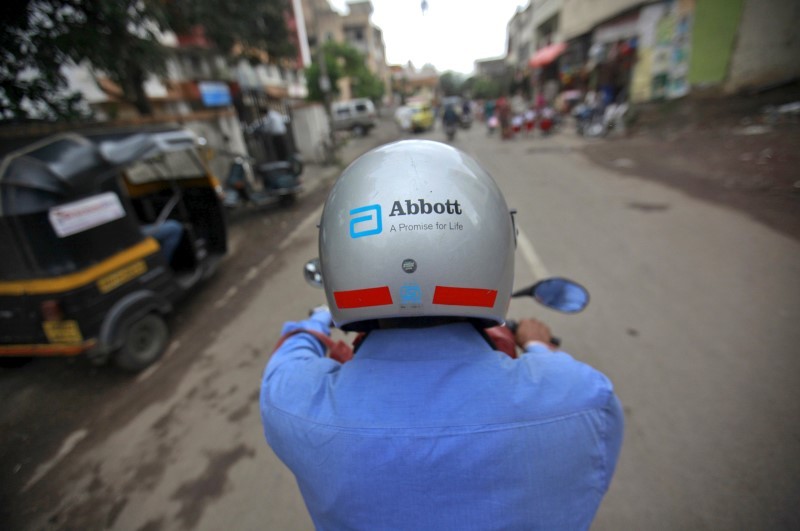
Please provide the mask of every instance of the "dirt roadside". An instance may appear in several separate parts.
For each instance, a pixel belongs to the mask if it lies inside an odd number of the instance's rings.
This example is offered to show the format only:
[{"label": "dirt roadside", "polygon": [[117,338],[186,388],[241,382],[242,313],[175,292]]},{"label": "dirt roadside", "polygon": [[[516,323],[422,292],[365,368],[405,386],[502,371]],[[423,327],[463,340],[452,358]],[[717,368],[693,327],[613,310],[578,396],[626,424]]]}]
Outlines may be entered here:
[{"label": "dirt roadside", "polygon": [[585,145],[584,152],[593,162],[624,174],[653,180],[672,186],[698,198],[737,209],[780,232],[793,238],[800,239],[800,112],[776,112],[780,106],[800,102],[800,85],[796,84],[761,94],[720,98],[688,98],[678,101],[647,105],[637,109],[634,123],[624,135],[612,135]]}]

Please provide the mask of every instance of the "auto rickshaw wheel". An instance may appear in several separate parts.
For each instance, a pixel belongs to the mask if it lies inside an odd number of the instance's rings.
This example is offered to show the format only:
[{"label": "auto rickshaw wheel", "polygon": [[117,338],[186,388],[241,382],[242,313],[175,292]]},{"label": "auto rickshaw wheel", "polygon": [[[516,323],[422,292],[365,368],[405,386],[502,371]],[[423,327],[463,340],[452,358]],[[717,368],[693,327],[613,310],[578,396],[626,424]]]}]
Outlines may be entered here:
[{"label": "auto rickshaw wheel", "polygon": [[147,368],[160,358],[167,346],[169,338],[169,332],[164,318],[156,313],[149,313],[126,327],[123,333],[122,346],[114,353],[114,362],[116,366],[126,371],[137,372]]}]

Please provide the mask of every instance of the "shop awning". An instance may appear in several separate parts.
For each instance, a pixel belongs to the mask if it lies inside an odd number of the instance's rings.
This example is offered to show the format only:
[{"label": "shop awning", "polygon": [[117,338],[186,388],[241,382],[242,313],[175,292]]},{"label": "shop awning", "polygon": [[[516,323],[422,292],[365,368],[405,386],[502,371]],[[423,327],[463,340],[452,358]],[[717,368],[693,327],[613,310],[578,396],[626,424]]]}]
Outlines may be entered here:
[{"label": "shop awning", "polygon": [[542,67],[551,63],[561,55],[566,50],[567,46],[564,42],[552,44],[538,50],[533,54],[529,60],[529,66],[533,68]]}]

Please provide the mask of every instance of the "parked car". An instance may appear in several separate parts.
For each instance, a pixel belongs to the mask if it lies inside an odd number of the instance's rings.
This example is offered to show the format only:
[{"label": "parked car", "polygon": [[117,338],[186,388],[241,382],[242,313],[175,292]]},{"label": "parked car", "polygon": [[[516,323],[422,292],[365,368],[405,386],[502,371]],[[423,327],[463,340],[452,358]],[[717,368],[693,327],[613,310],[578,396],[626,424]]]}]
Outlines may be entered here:
[{"label": "parked car", "polygon": [[333,121],[333,126],[335,130],[342,130],[351,131],[355,134],[361,136],[368,134],[370,130],[376,126],[376,111],[373,102],[366,98],[360,98],[339,102],[333,103],[331,108]]},{"label": "parked car", "polygon": [[434,126],[435,117],[431,103],[426,102],[416,102],[408,104],[412,111],[411,126],[413,132],[422,132],[432,130]]}]

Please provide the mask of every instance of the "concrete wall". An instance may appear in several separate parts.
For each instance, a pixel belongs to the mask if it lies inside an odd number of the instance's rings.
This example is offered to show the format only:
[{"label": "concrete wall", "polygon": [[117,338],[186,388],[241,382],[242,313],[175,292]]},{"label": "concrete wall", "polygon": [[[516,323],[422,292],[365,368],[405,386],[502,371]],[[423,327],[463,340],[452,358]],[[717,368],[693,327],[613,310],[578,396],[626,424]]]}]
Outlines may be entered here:
[{"label": "concrete wall", "polygon": [[560,37],[564,40],[568,40],[592,30],[594,26],[616,15],[646,2],[642,0],[563,0],[560,23]]},{"label": "concrete wall", "polygon": [[745,0],[738,34],[727,80],[724,87],[727,92],[734,92],[749,87],[756,87],[800,77],[800,0]]},{"label": "concrete wall", "polygon": [[[554,32],[552,36],[552,43],[560,42],[566,40],[563,35],[563,18],[564,0],[533,0],[533,24],[534,30],[532,38],[534,44],[533,48],[538,49],[542,46],[541,40],[544,36],[542,25],[558,15],[559,17],[558,27],[554,28]],[[594,5],[594,3],[590,0],[589,4]]]},{"label": "concrete wall", "polygon": [[292,109],[292,123],[296,148],[302,156],[305,162],[315,162],[320,163],[324,162],[322,144],[329,136],[328,120],[323,105],[316,104],[308,104]]},{"label": "concrete wall", "polygon": [[727,77],[741,16],[744,0],[701,0],[696,4],[692,45],[693,53],[689,73],[690,84],[700,86],[717,84],[723,82]]},{"label": "concrete wall", "polygon": [[507,51],[506,57],[506,61],[509,66],[519,68],[525,68],[529,59],[535,50],[534,35],[533,3],[527,5],[524,9],[518,9],[507,25],[507,34],[510,47]]}]

